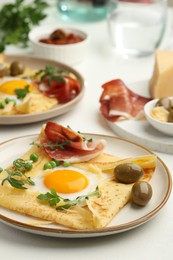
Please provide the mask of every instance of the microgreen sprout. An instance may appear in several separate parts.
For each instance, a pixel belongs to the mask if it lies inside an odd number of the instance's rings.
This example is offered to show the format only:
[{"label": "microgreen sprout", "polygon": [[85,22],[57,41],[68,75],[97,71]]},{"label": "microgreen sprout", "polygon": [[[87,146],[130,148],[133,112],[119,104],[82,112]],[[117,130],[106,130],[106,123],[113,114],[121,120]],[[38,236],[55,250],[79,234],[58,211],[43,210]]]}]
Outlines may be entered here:
[{"label": "microgreen sprout", "polygon": [[[25,184],[32,185],[32,186],[36,184],[31,180],[31,178],[25,174],[30,171],[33,167],[33,163],[37,161],[38,159],[38,155],[34,154],[31,154],[30,156],[30,160],[26,160],[19,158],[13,161],[13,165],[9,168],[4,170],[7,174],[7,177],[6,177],[2,180],[1,185],[3,185],[6,181],[13,187],[19,189],[27,189],[25,186]],[[0,173],[3,171],[2,167],[1,169],[0,167]]]},{"label": "microgreen sprout", "polygon": [[32,142],[31,145],[36,145],[38,147],[47,147],[51,149],[49,150],[56,150],[58,148],[62,150],[64,150],[66,145],[67,145],[71,142],[67,140],[65,140],[62,142],[60,144],[58,140],[54,143],[50,141],[47,141],[49,142],[43,144]]},{"label": "microgreen sprout", "polygon": [[[73,200],[67,199],[65,199],[58,195],[54,189],[51,189],[50,192],[46,192],[45,194],[39,194],[37,197],[38,199],[49,203],[50,206],[55,206],[56,208],[56,210],[65,210],[82,202],[89,199],[89,197],[94,196],[101,196],[98,186],[97,186],[95,190],[91,193],[86,195],[80,196]],[[61,205],[59,206],[56,204],[61,203]]]}]

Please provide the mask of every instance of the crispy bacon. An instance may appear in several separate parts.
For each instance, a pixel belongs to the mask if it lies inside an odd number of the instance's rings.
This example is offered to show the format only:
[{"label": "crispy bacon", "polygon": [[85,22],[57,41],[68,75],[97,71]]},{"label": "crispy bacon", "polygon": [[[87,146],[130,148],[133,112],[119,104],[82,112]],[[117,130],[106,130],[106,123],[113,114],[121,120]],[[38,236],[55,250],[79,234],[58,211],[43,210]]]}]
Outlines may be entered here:
[{"label": "crispy bacon", "polygon": [[122,80],[118,79],[106,83],[102,86],[103,90],[102,94],[100,98],[100,104],[101,102],[100,110],[104,117],[110,121],[114,122],[126,119],[135,119],[139,118],[144,106],[147,102],[151,100],[150,98],[147,98],[139,95],[133,92],[129,89],[127,87]]},{"label": "crispy bacon", "polygon": [[[103,150],[105,146],[105,142],[104,140],[94,141],[89,141],[82,137],[82,135],[75,132],[68,128],[63,127],[63,126],[53,122],[48,122],[46,125],[44,132],[46,134],[40,138],[40,141],[45,151],[51,158],[59,160],[67,160],[71,162],[75,162],[86,161],[95,157],[100,154]],[[63,148],[61,147],[56,147],[56,149],[51,149],[51,147],[47,146],[48,143],[55,144],[62,144]]]}]

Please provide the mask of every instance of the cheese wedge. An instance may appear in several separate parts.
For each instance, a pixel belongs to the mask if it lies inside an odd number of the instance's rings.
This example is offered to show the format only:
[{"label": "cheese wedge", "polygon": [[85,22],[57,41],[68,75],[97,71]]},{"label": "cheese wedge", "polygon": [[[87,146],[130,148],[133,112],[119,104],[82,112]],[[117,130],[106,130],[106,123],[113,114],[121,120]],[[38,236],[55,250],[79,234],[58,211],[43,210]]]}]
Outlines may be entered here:
[{"label": "cheese wedge", "polygon": [[173,51],[167,51],[159,50],[155,52],[155,63],[154,68],[153,75],[150,81],[150,85],[149,85],[151,97],[154,98],[161,98],[166,97],[173,96]]}]

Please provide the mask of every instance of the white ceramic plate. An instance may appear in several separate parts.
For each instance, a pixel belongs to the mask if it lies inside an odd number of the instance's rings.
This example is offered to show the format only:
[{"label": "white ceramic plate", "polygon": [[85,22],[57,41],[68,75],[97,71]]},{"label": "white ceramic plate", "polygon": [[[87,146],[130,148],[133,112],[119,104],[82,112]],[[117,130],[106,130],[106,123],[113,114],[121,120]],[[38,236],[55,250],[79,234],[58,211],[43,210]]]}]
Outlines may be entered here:
[{"label": "white ceramic plate", "polygon": [[7,59],[6,58],[7,62],[18,61],[24,62],[25,66],[26,66],[39,70],[44,68],[48,65],[52,65],[58,68],[58,69],[73,73],[77,78],[80,83],[81,87],[81,90],[77,97],[69,102],[64,104],[59,105],[52,109],[44,112],[42,112],[31,114],[16,115],[6,116],[0,116],[0,125],[17,125],[31,123],[37,122],[55,117],[64,113],[65,113],[70,110],[75,106],[76,106],[83,96],[84,92],[84,80],[80,73],[78,72],[74,69],[73,68],[66,65],[58,62],[45,59],[33,56],[13,55],[6,55]]},{"label": "white ceramic plate", "polygon": [[[94,230],[81,231],[65,228],[61,226],[52,224],[46,225],[34,226],[32,222],[34,218],[22,215],[3,208],[1,208],[0,219],[3,222],[13,227],[32,233],[47,236],[76,238],[81,237],[92,237],[103,236],[118,233],[132,229],[148,221],[158,213],[168,200],[171,190],[171,177],[169,171],[162,160],[158,158],[157,163],[156,171],[150,183],[151,183],[153,190],[153,195],[151,201],[143,208],[134,207],[129,203],[118,213],[107,227],[102,229]],[[104,138],[107,142],[107,146],[105,152],[123,158],[127,157],[140,156],[153,153],[145,148],[129,141],[114,137],[89,134],[85,134],[87,138],[89,137],[96,139]],[[0,166],[4,168],[15,159],[20,157],[25,152],[29,149],[31,142],[36,139],[36,135],[32,135],[14,139],[5,142],[0,145]]]},{"label": "white ceramic plate", "polygon": [[[173,138],[162,133],[157,130],[148,123],[148,121],[144,120],[139,121],[135,120],[126,120],[114,123],[111,122],[107,120],[109,126],[113,131],[116,134],[121,137],[138,143],[147,147],[152,150],[165,153],[173,154]],[[148,86],[148,82],[146,79],[145,81],[141,81],[132,83],[127,86],[134,92],[143,96],[149,97]]]}]

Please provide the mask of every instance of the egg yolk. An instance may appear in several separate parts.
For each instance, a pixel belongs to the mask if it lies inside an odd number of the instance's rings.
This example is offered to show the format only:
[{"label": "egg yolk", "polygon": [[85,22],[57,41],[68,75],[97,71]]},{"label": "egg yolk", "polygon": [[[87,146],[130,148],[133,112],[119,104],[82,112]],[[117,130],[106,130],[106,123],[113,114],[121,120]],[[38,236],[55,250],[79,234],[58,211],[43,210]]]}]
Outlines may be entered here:
[{"label": "egg yolk", "polygon": [[33,85],[28,83],[27,81],[19,80],[10,80],[12,81],[7,81],[0,85],[0,92],[4,93],[5,94],[15,95],[16,93],[15,94],[15,89],[23,89],[27,86],[25,85],[29,85],[29,91],[33,91],[34,89]]},{"label": "egg yolk", "polygon": [[44,181],[45,186],[50,189],[54,188],[57,192],[62,193],[66,193],[66,194],[70,193],[74,193],[80,191],[84,189],[88,186],[88,180],[84,175],[79,172],[72,170],[57,170],[45,176]]}]

